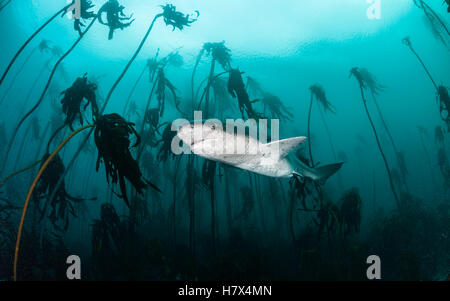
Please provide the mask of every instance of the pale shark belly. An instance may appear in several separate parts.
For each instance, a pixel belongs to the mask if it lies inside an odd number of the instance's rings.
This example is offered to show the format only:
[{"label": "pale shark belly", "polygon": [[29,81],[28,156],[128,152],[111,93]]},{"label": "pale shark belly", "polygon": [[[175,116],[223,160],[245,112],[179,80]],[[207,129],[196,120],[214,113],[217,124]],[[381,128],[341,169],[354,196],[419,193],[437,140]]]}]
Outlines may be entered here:
[{"label": "pale shark belly", "polygon": [[238,164],[236,167],[266,176],[279,178],[283,178],[292,176],[293,170],[291,164],[287,160],[283,159],[275,163],[274,162],[268,163],[261,162],[263,160],[258,160],[259,162],[252,162],[252,160]]}]

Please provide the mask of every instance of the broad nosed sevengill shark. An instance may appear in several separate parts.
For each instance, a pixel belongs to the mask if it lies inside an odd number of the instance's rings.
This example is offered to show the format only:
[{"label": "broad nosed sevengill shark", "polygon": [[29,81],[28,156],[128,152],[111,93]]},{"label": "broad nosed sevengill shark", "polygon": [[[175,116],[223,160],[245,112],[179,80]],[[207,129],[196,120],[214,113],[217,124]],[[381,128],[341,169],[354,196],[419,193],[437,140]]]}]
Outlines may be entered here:
[{"label": "broad nosed sevengill shark", "polygon": [[238,168],[270,177],[285,178],[296,176],[308,178],[315,181],[324,182],[341,168],[343,163],[332,164],[316,168],[312,168],[306,165],[293,155],[288,155],[307,138],[305,137],[298,137],[281,140],[269,143],[263,143],[252,137],[234,132],[223,131],[222,127],[211,123],[195,122],[178,127],[177,135],[191,150],[194,154],[210,160],[217,161]]}]

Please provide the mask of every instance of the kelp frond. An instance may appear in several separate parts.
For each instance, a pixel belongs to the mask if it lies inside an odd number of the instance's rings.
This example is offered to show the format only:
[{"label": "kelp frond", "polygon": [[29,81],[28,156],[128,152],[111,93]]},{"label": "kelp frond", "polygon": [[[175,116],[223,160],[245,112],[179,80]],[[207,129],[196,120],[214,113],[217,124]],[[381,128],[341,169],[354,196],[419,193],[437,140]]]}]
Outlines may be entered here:
[{"label": "kelp frond", "polygon": [[385,89],[385,87],[378,82],[375,76],[366,69],[362,67],[359,71],[368,89],[375,95],[377,95]]},{"label": "kelp frond", "polygon": [[[377,95],[385,89],[385,87],[379,83],[374,75],[370,73],[367,69],[354,67],[355,68],[352,68],[350,72],[350,76],[354,76],[358,81],[362,88],[370,90],[370,92],[374,94],[372,95]],[[406,45],[410,45],[409,42],[410,44],[409,38],[406,38],[402,40]]]},{"label": "kelp frond", "polygon": [[439,14],[436,13],[425,1],[421,0],[414,0],[415,5],[423,11],[425,15],[426,21],[427,19],[427,24],[435,37],[443,43],[443,45],[449,48],[449,39],[450,33],[446,23]]},{"label": "kelp frond", "polygon": [[160,6],[164,9],[162,15],[167,26],[171,26],[173,27],[173,31],[177,28],[182,31],[184,27],[189,27],[191,23],[195,22],[199,16],[199,12],[197,10],[197,17],[192,19],[189,15],[184,15],[183,13],[176,11],[176,7],[174,5],[168,4],[164,6]]},{"label": "kelp frond", "polygon": [[268,108],[272,115],[272,118],[291,120],[292,120],[294,116],[291,112],[291,109],[290,109],[284,105],[279,97],[273,94],[266,92],[265,92],[263,97],[261,101],[265,109]]},{"label": "kelp frond", "polygon": [[327,99],[325,91],[321,85],[317,84],[310,86],[310,90],[311,92],[319,103],[321,104],[324,110],[324,111],[328,111],[334,113],[335,113],[335,109],[334,107]]},{"label": "kelp frond", "polygon": [[261,86],[259,82],[258,82],[252,77],[248,76],[247,79],[247,91],[253,96],[257,95],[259,96],[264,95],[265,92],[264,91]]},{"label": "kelp frond", "polygon": [[223,42],[213,43],[204,43],[202,51],[203,51],[212,56],[214,60],[215,60],[222,66],[224,70],[228,70],[232,67],[230,66],[231,60],[231,50],[225,46],[225,41],[221,41]]}]

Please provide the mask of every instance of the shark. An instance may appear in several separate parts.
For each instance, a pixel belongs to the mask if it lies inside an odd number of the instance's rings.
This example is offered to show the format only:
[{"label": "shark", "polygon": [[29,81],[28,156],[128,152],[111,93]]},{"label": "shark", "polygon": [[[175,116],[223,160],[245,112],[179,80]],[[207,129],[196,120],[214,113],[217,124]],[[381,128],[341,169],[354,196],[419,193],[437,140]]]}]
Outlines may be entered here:
[{"label": "shark", "polygon": [[292,152],[296,148],[308,138],[304,137],[297,137],[280,140],[267,143],[263,143],[251,136],[223,130],[221,126],[205,122],[192,122],[178,127],[177,136],[194,154],[209,160],[216,161],[233,167],[269,177],[278,178],[304,177],[319,182],[323,183],[343,166],[343,162],[323,166],[315,168],[310,167],[297,158]]}]

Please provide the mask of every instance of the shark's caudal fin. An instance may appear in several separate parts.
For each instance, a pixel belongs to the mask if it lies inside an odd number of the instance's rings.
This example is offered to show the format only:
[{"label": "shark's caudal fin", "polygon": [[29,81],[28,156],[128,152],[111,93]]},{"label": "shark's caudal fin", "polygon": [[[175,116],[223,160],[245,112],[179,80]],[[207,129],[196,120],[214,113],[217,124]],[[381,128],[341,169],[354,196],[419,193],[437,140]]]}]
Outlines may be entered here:
[{"label": "shark's caudal fin", "polygon": [[285,157],[300,144],[307,139],[305,138],[307,137],[294,137],[296,138],[292,138],[280,140],[265,144],[264,146],[268,148],[268,152],[272,155],[278,154],[279,158],[283,158]]},{"label": "shark's caudal fin", "polygon": [[345,162],[339,162],[341,163],[337,163],[323,166],[315,169],[318,179],[319,182],[325,183],[328,178],[335,174],[341,168],[344,163]]},{"label": "shark's caudal fin", "polygon": [[306,168],[301,171],[301,173],[293,173],[297,175],[306,177],[323,184],[334,174],[341,168],[344,163],[342,161],[341,163],[337,163],[323,166],[322,167],[314,168]]}]

